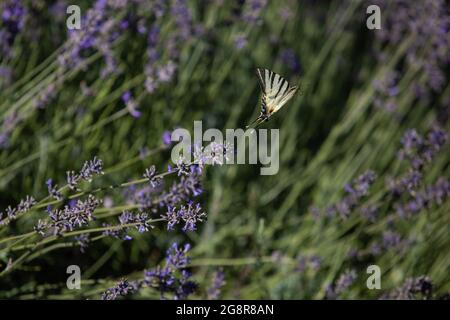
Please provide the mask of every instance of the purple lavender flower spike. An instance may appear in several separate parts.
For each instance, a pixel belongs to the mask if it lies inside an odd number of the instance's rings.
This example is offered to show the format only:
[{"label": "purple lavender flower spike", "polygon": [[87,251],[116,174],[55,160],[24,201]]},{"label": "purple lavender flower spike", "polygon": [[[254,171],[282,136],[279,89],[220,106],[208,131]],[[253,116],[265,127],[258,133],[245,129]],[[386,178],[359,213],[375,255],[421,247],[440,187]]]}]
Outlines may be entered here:
[{"label": "purple lavender flower spike", "polygon": [[81,253],[85,253],[85,252],[89,245],[90,241],[90,239],[89,234],[82,234],[80,235],[75,237],[75,239],[80,248]]},{"label": "purple lavender flower spike", "polygon": [[222,269],[218,270],[218,271],[214,272],[211,286],[207,291],[207,296],[209,300],[215,300],[219,299],[221,292],[222,288],[225,284],[225,275]]},{"label": "purple lavender flower spike", "polygon": [[171,136],[171,132],[167,130],[163,132],[162,139],[164,145],[167,146],[171,145],[172,143]]},{"label": "purple lavender flower spike", "polygon": [[53,181],[52,179],[48,179],[46,182],[46,183],[48,190],[49,195],[55,199],[59,201],[60,200],[64,197],[62,195],[57,189],[57,185],[53,185]]},{"label": "purple lavender flower spike", "polygon": [[101,299],[104,300],[114,300],[119,296],[125,296],[129,294],[134,292],[134,288],[133,287],[126,279],[121,279],[118,284],[112,288],[109,289],[102,294]]},{"label": "purple lavender flower spike", "polygon": [[281,51],[280,56],[280,57],[283,62],[291,71],[295,73],[299,73],[301,70],[300,62],[294,50],[289,48],[290,49],[285,49]]},{"label": "purple lavender flower spike", "polygon": [[195,231],[198,222],[203,222],[206,218],[207,214],[203,211],[201,207],[198,203],[194,205],[191,201],[187,206],[182,205],[178,210],[174,207],[168,206],[167,211],[165,214],[160,217],[166,219],[167,223],[167,230],[173,230],[175,225],[179,224],[182,220],[184,222],[183,231]]}]

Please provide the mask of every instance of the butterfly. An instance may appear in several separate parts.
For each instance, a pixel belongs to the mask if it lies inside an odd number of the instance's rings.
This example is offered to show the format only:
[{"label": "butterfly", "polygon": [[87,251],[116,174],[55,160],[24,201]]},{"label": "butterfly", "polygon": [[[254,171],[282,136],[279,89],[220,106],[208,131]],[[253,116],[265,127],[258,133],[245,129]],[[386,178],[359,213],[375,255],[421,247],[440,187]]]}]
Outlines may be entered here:
[{"label": "butterfly", "polygon": [[258,118],[245,127],[248,128],[254,124],[255,124],[255,128],[260,124],[266,121],[294,96],[298,88],[295,86],[290,86],[288,82],[280,75],[270,70],[266,69],[257,68],[257,74],[262,92],[261,112]]}]

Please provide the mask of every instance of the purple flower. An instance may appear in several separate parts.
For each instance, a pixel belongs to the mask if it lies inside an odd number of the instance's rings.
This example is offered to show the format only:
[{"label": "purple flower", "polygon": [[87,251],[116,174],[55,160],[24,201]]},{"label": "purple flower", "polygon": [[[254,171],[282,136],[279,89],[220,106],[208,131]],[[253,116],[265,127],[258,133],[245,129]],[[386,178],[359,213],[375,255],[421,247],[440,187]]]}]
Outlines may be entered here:
[{"label": "purple flower", "polygon": [[148,179],[152,187],[155,188],[159,187],[162,183],[162,179],[160,176],[156,176],[156,169],[154,165],[146,169],[144,174],[143,176]]},{"label": "purple flower", "polygon": [[264,8],[265,8],[267,4],[267,0],[246,0],[245,5],[242,16],[244,21],[251,24],[256,24],[260,21],[260,17]]},{"label": "purple flower", "polygon": [[177,243],[173,243],[171,247],[167,250],[166,257],[166,263],[165,267],[158,267],[152,270],[148,270],[144,272],[144,282],[147,286],[159,289],[162,299],[165,299],[165,293],[172,293],[175,300],[186,299],[191,294],[192,294],[197,287],[196,283],[190,280],[191,274],[186,268],[190,260],[187,255],[190,248],[189,244],[184,245],[183,247],[179,247]]},{"label": "purple flower", "polygon": [[178,36],[182,40],[187,40],[193,33],[192,19],[192,15],[190,10],[187,5],[187,0],[174,0],[174,4],[171,8],[171,13],[175,20],[176,25],[178,30]]},{"label": "purple flower", "polygon": [[433,293],[433,284],[430,278],[426,276],[419,276],[421,277],[407,279],[403,285],[382,296],[381,299],[388,300],[407,300],[424,299],[426,300],[431,298]]},{"label": "purple flower", "polygon": [[37,232],[39,234],[44,237],[46,234],[46,232],[48,229],[49,224],[44,220],[39,219],[37,225],[34,226],[33,230]]},{"label": "purple flower", "polygon": [[418,149],[423,146],[424,139],[417,133],[416,129],[410,129],[406,131],[401,140],[401,142],[403,146],[403,150],[408,153],[412,152],[414,150]]},{"label": "purple flower", "polygon": [[301,70],[300,62],[294,50],[289,48],[290,49],[283,49],[280,54],[280,57],[282,61],[291,71],[295,73],[299,73]]},{"label": "purple flower", "polygon": [[348,218],[352,211],[359,203],[362,198],[368,194],[369,187],[374,183],[376,176],[374,172],[369,170],[364,173],[358,177],[349,184],[347,184],[344,188],[346,195],[341,201],[327,208],[327,212],[329,216],[333,216],[337,211],[341,216],[343,218]]},{"label": "purple flower", "polygon": [[89,245],[90,241],[90,239],[89,234],[80,234],[80,235],[75,237],[75,239],[77,243],[80,247],[80,249],[81,253],[85,253],[85,252]]},{"label": "purple flower", "polygon": [[237,50],[240,50],[247,46],[248,42],[247,37],[244,35],[236,35],[234,39],[234,45]]},{"label": "purple flower", "polygon": [[355,270],[347,270],[340,276],[336,282],[335,288],[334,290],[337,295],[338,295],[344,292],[353,284],[356,279],[357,275]]},{"label": "purple flower", "polygon": [[361,208],[361,213],[369,222],[374,223],[377,217],[378,213],[378,208],[374,205],[366,205]]},{"label": "purple flower", "polygon": [[176,163],[176,167],[177,175],[180,176],[189,176],[190,172],[190,165],[183,156],[180,156],[177,161]]},{"label": "purple flower", "polygon": [[130,91],[126,91],[122,96],[122,101],[123,99],[124,103],[128,103],[132,98],[131,93]]},{"label": "purple flower", "polygon": [[378,0],[376,4],[380,6],[382,12],[387,13],[383,19],[383,28],[376,33],[376,37],[386,44],[397,45],[401,40],[410,35],[414,35],[414,40],[409,45],[407,49],[405,62],[407,68],[411,65],[419,68],[418,72],[424,75],[426,83],[423,92],[432,91],[439,91],[445,83],[445,67],[449,61],[448,50],[446,50],[450,45],[450,38],[448,37],[449,23],[448,6],[445,1],[434,1],[432,5],[427,1],[417,1],[413,3],[406,1],[396,1]]},{"label": "purple flower", "polygon": [[195,231],[198,222],[203,222],[206,218],[207,214],[203,211],[201,207],[198,203],[194,205],[191,201],[187,206],[182,205],[179,209],[169,206],[166,213],[160,217],[166,219],[167,223],[167,230],[173,230],[175,225],[179,224],[180,222],[184,222],[183,231]]},{"label": "purple flower", "polygon": [[104,300],[114,300],[119,296],[125,296],[129,294],[134,292],[134,287],[125,279],[121,279],[117,285],[113,287],[108,289],[102,294],[101,299]]},{"label": "purple flower", "polygon": [[401,236],[397,233],[392,231],[385,231],[383,234],[382,242],[382,246],[387,250],[392,248],[396,249],[397,248],[402,244],[402,240]]},{"label": "purple flower", "polygon": [[166,255],[167,266],[171,268],[180,269],[181,269],[185,268],[188,264],[190,260],[187,256],[187,254],[191,247],[189,244],[185,244],[183,247],[179,247],[177,243],[173,243],[171,247],[167,250]]},{"label": "purple flower", "polygon": [[158,68],[157,70],[157,74],[158,80],[162,83],[171,81],[175,73],[177,66],[173,61],[169,61],[164,65]]},{"label": "purple flower", "polygon": [[167,130],[165,131],[164,131],[162,136],[163,144],[166,146],[168,146],[172,144],[171,136],[171,132]]},{"label": "purple flower", "polygon": [[34,206],[37,202],[33,197],[27,195],[25,198],[20,200],[19,204],[15,207],[8,206],[5,211],[6,216],[9,220],[2,220],[3,214],[3,212],[0,212],[0,225],[5,225],[17,218],[17,214],[23,214],[29,211],[33,205]]},{"label": "purple flower", "polygon": [[91,160],[87,161],[83,164],[82,168],[79,173],[75,173],[75,171],[71,170],[66,172],[67,178],[67,184],[71,190],[76,190],[78,183],[82,180],[86,181],[91,182],[94,176],[104,174],[102,170],[103,170],[103,163],[101,159],[95,157]]},{"label": "purple flower", "polygon": [[160,32],[160,28],[157,26],[153,25],[150,29],[148,35],[147,42],[149,47],[156,47],[157,44],[159,39]]},{"label": "purple flower", "polygon": [[215,272],[214,272],[211,286],[207,291],[207,296],[209,300],[215,300],[219,299],[221,292],[222,287],[225,285],[225,275],[222,269]]},{"label": "purple flower", "polygon": [[[125,210],[118,218],[119,224],[110,229],[104,231],[103,234],[107,236],[111,236],[119,239],[126,240],[132,240],[132,236],[128,235],[128,231],[130,227],[130,225],[134,225],[140,234],[147,231],[152,227],[150,224],[148,214],[144,212],[133,213],[133,212]],[[112,227],[109,225],[103,225],[106,227]]]},{"label": "purple flower", "polygon": [[2,13],[0,27],[0,55],[6,58],[10,57],[12,55],[11,48],[14,42],[17,35],[22,31],[25,24],[26,19],[27,15],[27,11],[20,0],[5,0],[0,6],[0,10]]},{"label": "purple flower", "polygon": [[[67,206],[61,209],[54,209],[53,211],[51,207],[47,209],[50,219],[50,221],[47,226],[49,230],[51,230],[54,235],[60,235],[65,232],[70,231],[88,224],[88,222],[94,219],[93,214],[94,210],[100,205],[100,201],[90,194],[85,201],[78,200],[75,206],[71,207]],[[40,229],[41,225],[37,228]]]},{"label": "purple flower", "polygon": [[328,285],[326,291],[326,298],[329,299],[334,299],[338,298],[341,294],[348,290],[349,287],[353,284],[356,279],[357,275],[355,270],[346,270],[343,274],[342,273],[336,281],[335,285],[331,284]]},{"label": "purple flower", "polygon": [[141,116],[141,112],[137,109],[137,104],[135,100],[134,100],[130,91],[126,91],[122,96],[122,100],[125,104],[129,112],[134,118],[138,118]]},{"label": "purple flower", "polygon": [[144,271],[145,278],[144,276],[144,282],[150,287],[155,287],[159,289],[162,299],[164,299],[164,293],[174,290],[172,289],[176,281],[176,279],[171,269],[167,267],[162,268],[158,267],[151,270]]},{"label": "purple flower", "polygon": [[62,195],[57,189],[57,185],[53,185],[53,181],[52,179],[48,179],[46,182],[46,183],[48,190],[49,195],[55,199],[59,201],[60,199],[61,201],[63,197]]}]

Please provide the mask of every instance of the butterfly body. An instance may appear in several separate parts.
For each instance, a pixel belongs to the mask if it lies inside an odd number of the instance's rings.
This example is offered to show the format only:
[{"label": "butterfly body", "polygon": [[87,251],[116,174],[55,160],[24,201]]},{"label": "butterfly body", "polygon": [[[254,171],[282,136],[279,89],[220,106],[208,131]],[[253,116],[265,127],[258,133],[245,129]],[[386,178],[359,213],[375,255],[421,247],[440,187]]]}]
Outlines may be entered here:
[{"label": "butterfly body", "polygon": [[276,112],[283,106],[293,97],[297,90],[297,86],[290,86],[288,82],[282,77],[271,70],[257,68],[257,74],[262,92],[261,107],[261,112],[258,118],[250,124],[247,128],[254,124],[256,127],[263,122],[268,121],[272,115]]}]

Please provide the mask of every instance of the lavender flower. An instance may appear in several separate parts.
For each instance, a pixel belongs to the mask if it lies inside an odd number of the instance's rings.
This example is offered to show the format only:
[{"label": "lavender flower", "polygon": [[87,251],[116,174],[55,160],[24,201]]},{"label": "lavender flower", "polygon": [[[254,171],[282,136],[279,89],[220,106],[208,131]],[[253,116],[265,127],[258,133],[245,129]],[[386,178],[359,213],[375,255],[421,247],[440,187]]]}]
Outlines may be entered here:
[{"label": "lavender flower", "polygon": [[[54,235],[60,235],[67,231],[71,231],[77,228],[86,225],[90,221],[94,219],[93,214],[94,210],[100,205],[100,201],[96,199],[93,195],[88,195],[87,199],[83,201],[79,199],[74,206],[70,207],[66,205],[63,209],[54,209],[53,211],[51,207],[47,209],[50,219],[50,221],[47,226],[48,229],[51,230]],[[42,224],[36,227],[37,231],[42,234]]]},{"label": "lavender flower", "polygon": [[1,126],[0,133],[0,149],[5,149],[9,147],[10,145],[10,137],[13,131],[21,120],[21,118],[17,112],[14,111],[6,115]]},{"label": "lavender flower", "polygon": [[397,202],[394,205],[397,215],[402,218],[410,217],[418,213],[427,208],[431,208],[435,205],[440,205],[449,197],[450,193],[449,180],[443,177],[440,177],[435,184],[428,185],[422,190],[418,190],[414,189],[414,191],[409,193],[410,195],[405,203]]},{"label": "lavender flower", "polygon": [[167,146],[171,145],[172,144],[171,137],[171,132],[167,130],[163,132],[162,139],[164,145]]},{"label": "lavender flower", "polygon": [[280,56],[281,59],[284,65],[286,65],[291,71],[295,73],[299,73],[301,70],[300,62],[294,50],[289,48],[290,49],[285,49],[281,51]]},{"label": "lavender flower", "polygon": [[391,178],[387,181],[389,190],[396,200],[398,201],[393,205],[398,217],[402,218],[409,217],[418,213],[425,208],[430,208],[435,204],[439,205],[446,196],[447,190],[445,183],[446,179],[440,179],[438,184],[434,186],[423,187],[423,169],[425,164],[430,163],[447,142],[448,136],[446,132],[435,124],[424,138],[414,129],[407,130],[403,136],[401,142],[403,147],[399,152],[400,158],[409,162],[408,172],[396,179]]},{"label": "lavender flower", "polygon": [[160,216],[167,220],[167,230],[173,230],[175,225],[179,224],[182,220],[184,222],[183,231],[195,231],[198,222],[203,222],[207,215],[202,209],[199,203],[194,205],[191,201],[187,206],[182,205],[179,210],[174,207],[168,207],[166,214]]},{"label": "lavender flower", "polygon": [[53,181],[52,179],[48,179],[46,182],[46,183],[48,190],[49,195],[55,199],[59,201],[60,199],[61,201],[63,197],[62,195],[57,189],[57,185],[53,185]]},{"label": "lavender flower", "polygon": [[180,156],[177,161],[176,163],[176,167],[177,175],[180,176],[189,176],[190,172],[190,165],[187,161],[183,156]]},{"label": "lavender flower", "polygon": [[[103,232],[103,235],[110,236],[124,240],[132,240],[132,237],[128,233],[130,225],[135,225],[135,228],[141,233],[148,231],[150,228],[154,228],[150,224],[148,214],[144,212],[133,213],[133,212],[125,210],[118,218],[120,224],[116,226]],[[105,227],[110,227],[112,225],[104,224]]]},{"label": "lavender flower", "polygon": [[340,294],[344,292],[352,285],[355,280],[357,276],[355,270],[351,270],[347,271],[339,277],[336,283],[335,290],[336,294]]},{"label": "lavender flower", "polygon": [[303,272],[307,269],[305,268],[310,268],[315,271],[319,270],[322,264],[322,260],[321,256],[313,255],[307,256],[302,255],[297,258],[297,263],[295,269],[295,271],[299,272]]},{"label": "lavender flower", "polygon": [[41,92],[37,98],[34,103],[34,107],[37,109],[43,109],[54,99],[55,99],[58,93],[58,88],[61,84],[60,80],[57,79],[55,83],[51,83],[46,86]]},{"label": "lavender flower", "polygon": [[421,277],[407,279],[403,285],[382,296],[381,299],[390,300],[410,300],[423,299],[427,300],[431,298],[433,293],[433,284],[430,278],[426,276],[419,276]]},{"label": "lavender flower", "polygon": [[145,271],[145,275],[144,282],[147,286],[159,289],[162,299],[165,299],[165,295],[168,293],[172,293],[175,300],[185,299],[197,289],[197,284],[191,280],[191,273],[186,268],[190,260],[187,255],[191,245],[186,244],[184,247],[179,247],[177,243],[174,243],[166,253],[166,264],[164,268],[158,267],[155,269]]},{"label": "lavender flower", "polygon": [[35,199],[32,197],[27,195],[25,199],[21,199],[18,205],[15,207],[8,206],[5,210],[6,217],[9,219],[7,221],[6,218],[2,220],[3,214],[3,212],[0,212],[0,225],[5,225],[16,218],[18,214],[24,214],[30,210],[32,206],[33,206],[37,203]]},{"label": "lavender flower", "polygon": [[267,0],[249,0],[245,2],[245,5],[242,16],[244,21],[251,24],[256,24],[260,22],[260,17],[263,10],[266,6],[267,4]]},{"label": "lavender flower", "polygon": [[11,49],[14,42],[17,36],[22,30],[24,27],[27,16],[27,12],[21,0],[5,0],[0,6],[1,17],[0,30],[0,55],[6,58],[10,58],[12,54]]},{"label": "lavender flower", "polygon": [[211,286],[207,291],[207,298],[210,300],[215,300],[219,299],[221,292],[222,288],[225,284],[225,275],[222,269],[218,270],[218,271],[214,272]]},{"label": "lavender flower", "polygon": [[353,209],[358,205],[361,199],[368,194],[369,187],[374,183],[376,177],[374,171],[368,170],[357,178],[358,179],[353,180],[351,184],[347,184],[344,188],[346,195],[341,201],[327,208],[328,215],[333,215],[337,212],[344,218],[348,218]]},{"label": "lavender flower", "polygon": [[155,188],[159,187],[162,183],[162,178],[158,176],[154,176],[156,175],[156,169],[154,165],[149,168],[146,169],[144,174],[143,176],[148,179],[152,187]]},{"label": "lavender flower", "polygon": [[421,92],[434,91],[439,91],[445,83],[445,66],[448,64],[449,60],[446,48],[450,47],[450,40],[448,36],[449,23],[447,6],[446,2],[441,0],[435,1],[431,4],[429,1],[423,0],[412,3],[401,1],[395,1],[377,0],[374,4],[380,5],[381,11],[387,13],[383,21],[383,28],[375,34],[378,39],[385,43],[396,45],[402,40],[410,35],[414,35],[414,41],[412,41],[407,49],[406,60],[407,65],[413,65],[420,68],[419,72],[425,75],[426,79],[426,84]]},{"label": "lavender flower", "polygon": [[75,237],[75,239],[77,243],[80,247],[80,249],[81,253],[85,253],[86,249],[88,248],[90,240],[89,234],[82,234],[80,235]]},{"label": "lavender flower", "polygon": [[126,279],[121,279],[118,284],[112,288],[107,289],[102,295],[101,298],[103,300],[114,300],[119,296],[125,296],[135,291],[133,287]]},{"label": "lavender flower", "polygon": [[378,108],[384,108],[385,111],[391,112],[395,111],[397,108],[396,102],[395,104],[394,99],[398,94],[399,90],[397,85],[399,76],[397,72],[391,70],[385,74],[383,78],[374,80],[373,84],[375,91],[374,105]]},{"label": "lavender flower", "polygon": [[327,298],[330,299],[334,299],[336,298],[343,293],[348,290],[349,287],[353,284],[356,279],[357,275],[355,270],[346,270],[337,280],[334,286],[330,285],[327,289]]},{"label": "lavender flower", "polygon": [[361,207],[361,213],[369,222],[374,223],[377,217],[379,212],[377,207],[374,205],[363,205],[365,206]]},{"label": "lavender flower", "polygon": [[382,242],[382,246],[386,249],[397,248],[402,244],[402,240],[400,235],[398,233],[391,231],[385,231],[383,234]]},{"label": "lavender flower", "polygon": [[169,268],[178,269],[182,269],[186,267],[190,261],[190,260],[187,255],[187,254],[191,248],[190,244],[186,244],[182,247],[179,247],[177,243],[173,243],[171,247],[167,250],[166,259],[167,265]]},{"label": "lavender flower", "polygon": [[187,40],[193,34],[192,19],[192,15],[187,5],[187,0],[174,0],[174,3],[171,9],[171,13],[175,20],[176,25],[179,32],[179,36],[181,40]]},{"label": "lavender flower", "polygon": [[117,39],[119,32],[123,26],[120,20],[109,18],[114,16],[116,10],[120,9],[123,5],[123,3],[110,2],[101,0],[97,0],[92,8],[88,10],[86,14],[82,19],[83,30],[71,30],[69,33],[69,40],[64,52],[59,55],[58,60],[61,66],[64,68],[78,69],[84,65],[83,63],[91,50],[95,49],[102,54],[105,62],[105,66],[101,71],[101,76],[104,77],[115,72],[117,63],[112,51],[112,44]]},{"label": "lavender flower", "polygon": [[87,161],[83,164],[82,168],[78,174],[73,171],[67,171],[67,184],[71,190],[75,190],[79,182],[83,180],[86,181],[91,182],[94,176],[104,174],[103,169],[103,163],[101,159],[97,159],[95,156],[92,160]]},{"label": "lavender flower", "polygon": [[141,112],[137,109],[137,105],[135,100],[133,98],[130,91],[126,91],[122,96],[122,100],[125,104],[129,112],[134,118],[138,118],[141,116]]},{"label": "lavender flower", "polygon": [[33,229],[39,234],[44,237],[46,234],[47,229],[48,231],[49,225],[46,220],[39,219],[37,223],[37,225],[35,225]]},{"label": "lavender flower", "polygon": [[176,64],[172,61],[168,61],[165,65],[161,66],[157,69],[157,74],[158,80],[162,83],[168,82],[171,81],[175,74],[176,68],[177,68]]},{"label": "lavender flower", "polygon": [[248,43],[247,37],[245,35],[241,34],[234,36],[234,45],[237,50],[240,50],[246,47]]}]

